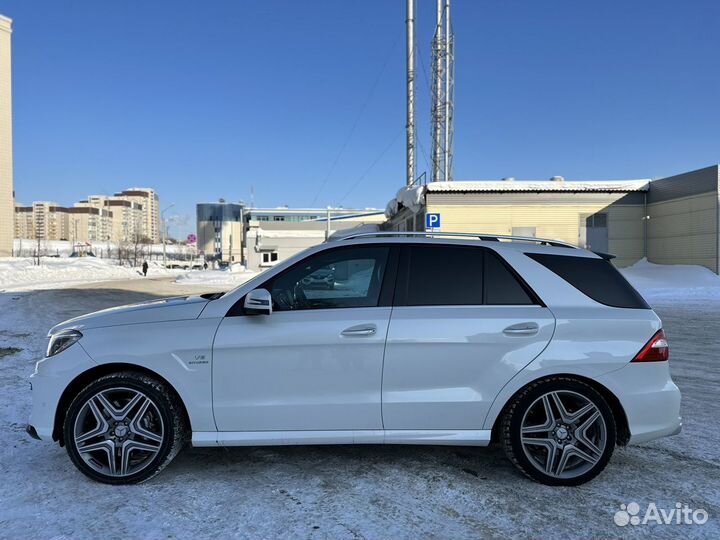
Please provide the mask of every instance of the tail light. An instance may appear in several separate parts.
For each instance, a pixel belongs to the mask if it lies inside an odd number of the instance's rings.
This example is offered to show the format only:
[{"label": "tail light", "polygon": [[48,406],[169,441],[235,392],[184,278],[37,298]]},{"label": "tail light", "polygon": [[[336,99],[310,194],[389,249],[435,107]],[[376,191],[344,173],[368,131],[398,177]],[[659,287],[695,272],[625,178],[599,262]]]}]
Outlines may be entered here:
[{"label": "tail light", "polygon": [[646,362],[667,361],[669,357],[669,346],[664,331],[661,329],[654,335],[640,351],[632,361],[633,362]]}]

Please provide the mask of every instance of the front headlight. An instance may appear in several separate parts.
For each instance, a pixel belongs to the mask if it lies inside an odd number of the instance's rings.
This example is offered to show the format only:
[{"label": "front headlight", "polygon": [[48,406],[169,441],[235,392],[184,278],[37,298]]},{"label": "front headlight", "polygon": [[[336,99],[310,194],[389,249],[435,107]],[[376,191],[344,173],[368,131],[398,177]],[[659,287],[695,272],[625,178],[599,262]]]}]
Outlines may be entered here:
[{"label": "front headlight", "polygon": [[51,357],[63,351],[68,348],[76,342],[82,337],[82,333],[76,330],[64,330],[56,334],[51,335],[49,341],[46,353],[46,357]]}]

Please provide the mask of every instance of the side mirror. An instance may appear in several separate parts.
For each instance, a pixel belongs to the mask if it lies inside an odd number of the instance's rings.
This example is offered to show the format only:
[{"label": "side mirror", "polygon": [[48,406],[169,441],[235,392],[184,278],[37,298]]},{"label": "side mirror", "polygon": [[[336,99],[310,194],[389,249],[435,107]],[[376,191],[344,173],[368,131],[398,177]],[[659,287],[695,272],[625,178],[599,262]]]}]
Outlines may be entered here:
[{"label": "side mirror", "polygon": [[244,303],[244,311],[250,315],[270,315],[272,312],[272,298],[270,292],[265,289],[260,288],[252,291],[246,295]]}]

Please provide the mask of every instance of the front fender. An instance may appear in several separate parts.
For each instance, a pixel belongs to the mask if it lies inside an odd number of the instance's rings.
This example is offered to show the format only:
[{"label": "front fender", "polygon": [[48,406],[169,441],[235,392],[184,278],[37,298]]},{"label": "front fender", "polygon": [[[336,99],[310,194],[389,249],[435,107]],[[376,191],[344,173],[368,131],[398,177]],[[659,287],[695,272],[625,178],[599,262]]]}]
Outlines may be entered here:
[{"label": "front fender", "polygon": [[82,345],[94,362],[99,365],[112,364],[136,365],[156,373],[167,381],[175,390],[185,405],[193,431],[216,431],[213,413],[212,400],[212,345],[214,336],[221,319],[197,319],[191,320],[159,322],[148,324],[136,324],[88,330],[81,340]]}]

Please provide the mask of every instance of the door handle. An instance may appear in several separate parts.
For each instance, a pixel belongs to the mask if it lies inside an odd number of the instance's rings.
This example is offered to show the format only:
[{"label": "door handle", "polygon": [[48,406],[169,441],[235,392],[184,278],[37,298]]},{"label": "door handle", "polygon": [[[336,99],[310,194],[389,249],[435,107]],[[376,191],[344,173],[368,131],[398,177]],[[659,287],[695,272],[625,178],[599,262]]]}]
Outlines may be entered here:
[{"label": "door handle", "polygon": [[377,326],[374,324],[363,324],[350,327],[342,331],[340,335],[351,337],[367,336],[374,335],[377,330]]},{"label": "door handle", "polygon": [[503,333],[507,335],[533,335],[538,333],[539,329],[539,324],[532,322],[525,322],[512,325],[504,329]]}]

